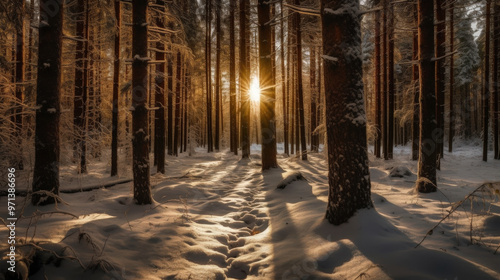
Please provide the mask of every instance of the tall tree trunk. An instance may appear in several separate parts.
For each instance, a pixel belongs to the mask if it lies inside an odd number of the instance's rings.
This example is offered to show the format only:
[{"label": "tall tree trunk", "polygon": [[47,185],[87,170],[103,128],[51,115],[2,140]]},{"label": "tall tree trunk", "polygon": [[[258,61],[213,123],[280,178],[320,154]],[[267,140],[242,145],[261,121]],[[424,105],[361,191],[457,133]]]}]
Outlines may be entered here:
[{"label": "tall tree trunk", "polygon": [[493,113],[493,118],[494,150],[494,159],[500,159],[499,140],[499,106],[498,102],[499,88],[499,83],[498,76],[500,44],[500,4],[498,1],[494,3],[493,36],[494,39],[493,44],[493,78],[492,82],[493,86],[493,95],[492,99],[493,107],[492,109]]},{"label": "tall tree trunk", "polygon": [[134,198],[136,203],[140,205],[145,204],[151,204],[153,199],[151,193],[150,178],[148,128],[149,120],[149,116],[147,108],[147,84],[148,60],[147,56],[148,52],[147,10],[148,2],[141,0],[133,0],[132,4],[133,10],[132,45],[132,54],[133,58],[132,71],[132,134],[134,189]]},{"label": "tall tree trunk", "polygon": [[112,152],[111,161],[111,176],[115,176],[118,175],[118,136],[119,114],[119,97],[120,75],[120,41],[121,19],[121,0],[115,0],[115,15],[116,25],[114,47],[113,91],[112,114],[112,135],[111,154]]},{"label": "tall tree trunk", "polygon": [[[375,11],[375,40],[374,44],[375,58],[374,66],[375,70],[374,72],[375,102],[375,123],[376,135],[374,152],[376,157],[381,158],[382,127],[381,118],[382,103],[381,80],[381,27],[380,23],[381,15],[381,11]],[[374,7],[380,6],[380,0],[376,0],[374,3]]]},{"label": "tall tree trunk", "polygon": [[[155,112],[155,122],[154,126],[155,130],[155,160],[157,167],[157,172],[165,174],[165,101],[165,70],[166,66],[165,59],[165,46],[161,38],[156,44],[156,60],[162,62],[157,64],[156,65],[155,90],[155,107],[157,108]],[[156,20],[156,26],[161,29],[165,28],[165,22],[164,24],[163,14],[161,14]],[[157,0],[156,3],[160,8],[160,13],[164,12],[165,0]]]},{"label": "tall tree trunk", "polygon": [[246,0],[240,0],[240,67],[239,71],[240,75],[241,110],[241,138],[242,158],[249,158],[250,152],[250,105],[249,94],[250,82],[249,55],[248,51],[249,31],[249,8]]},{"label": "tall tree trunk", "polygon": [[[455,132],[455,126],[454,93],[455,95],[454,88],[454,56],[452,55],[450,56],[449,71],[449,128],[448,145],[449,145],[448,149],[450,153],[453,151],[453,140]],[[450,53],[454,53],[454,0],[450,0],[449,3],[449,39]]]},{"label": "tall tree trunk", "polygon": [[235,20],[236,0],[230,0],[230,14],[229,18],[230,30],[230,47],[229,45],[230,53],[229,61],[230,87],[229,91],[230,97],[230,150],[235,154],[233,155],[238,155],[237,139],[238,139],[237,121],[236,106],[236,57],[235,34]]},{"label": "tall tree trunk", "polygon": [[188,112],[188,101],[189,85],[190,73],[187,62],[184,67],[185,69],[184,79],[183,96],[184,97],[183,104],[183,134],[183,147],[185,153],[187,151],[188,125],[187,110]]},{"label": "tall tree trunk", "polygon": [[387,42],[387,80],[387,102],[388,100],[387,109],[387,159],[393,159],[394,135],[394,121],[395,99],[395,91],[394,68],[394,4],[390,3],[387,11],[388,15]]},{"label": "tall tree trunk", "polygon": [[418,169],[418,176],[416,184],[418,191],[424,193],[433,192],[437,190],[436,170],[437,150],[436,142],[433,134],[437,128],[436,123],[436,102],[435,81],[434,44],[434,5],[433,1],[423,0],[418,0],[418,12],[419,52],[420,104],[420,143]]},{"label": "tall tree trunk", "polygon": [[[173,63],[174,63],[173,59],[173,55],[170,53],[167,56],[167,113],[167,149],[168,155],[174,155],[173,136],[173,125],[172,127],[174,117],[173,112]],[[172,51],[172,49],[170,46],[170,51]]]},{"label": "tall tree trunk", "polygon": [[489,125],[490,112],[489,114],[490,85],[490,51],[491,19],[491,0],[486,0],[486,9],[485,44],[484,67],[483,99],[482,97],[483,105],[483,161],[487,162],[488,152]]},{"label": "tall tree trunk", "polygon": [[47,195],[45,191],[58,196],[59,190],[59,164],[60,146],[59,135],[61,108],[60,99],[61,99],[62,51],[62,43],[64,2],[60,2],[58,9],[53,10],[46,7],[54,7],[49,4],[52,0],[40,0],[40,13],[38,59],[37,88],[37,95],[36,100],[37,108],[36,112],[35,145],[35,163],[33,172],[32,197],[32,205],[43,205],[55,203],[55,197]]},{"label": "tall tree trunk", "polygon": [[337,225],[345,222],[359,209],[368,208],[372,206],[370,191],[370,178],[368,162],[366,135],[366,118],[363,94],[362,75],[361,46],[361,25],[359,15],[360,11],[359,0],[322,0],[322,15],[324,72],[325,78],[326,123],[328,140],[329,187],[328,204],[325,217],[331,223]]},{"label": "tall tree trunk", "polygon": [[75,72],[74,112],[74,116],[73,120],[74,126],[74,152],[75,160],[79,162],[79,173],[86,173],[86,160],[85,156],[86,150],[86,143],[85,139],[86,135],[86,110],[88,83],[87,79],[88,51],[88,7],[83,0],[77,0],[77,10],[78,18],[76,26],[76,35],[78,39],[76,46],[76,54],[75,59],[76,63]]},{"label": "tall tree trunk", "polygon": [[[302,75],[302,47],[301,24],[301,17],[300,13],[295,13],[296,42],[297,69],[297,87],[298,117],[300,132],[301,152],[301,156],[302,160],[307,160],[307,148],[305,128],[304,102],[303,92]],[[295,5],[300,6],[300,0],[295,0]]]},{"label": "tall tree trunk", "polygon": [[436,71],[435,83],[437,104],[436,109],[438,134],[436,134],[436,138],[438,153],[438,169],[440,166],[440,160],[443,156],[444,146],[443,147],[444,141],[443,137],[444,135],[444,106],[446,85],[445,74],[445,65],[444,60],[446,49],[445,42],[446,44],[446,19],[445,0],[436,0],[436,35],[435,53],[436,59],[435,63]]},{"label": "tall tree trunk", "polygon": [[418,11],[416,6],[414,6],[413,17],[414,15],[414,26],[415,30],[413,33],[413,54],[412,61],[413,59],[412,72],[413,100],[413,109],[412,132],[412,159],[416,161],[419,159],[419,155],[420,145],[419,141],[420,131],[420,119],[419,115],[420,109],[419,98],[420,98],[418,81],[419,79],[419,67],[417,63],[419,58],[418,49]]},{"label": "tall tree trunk", "polygon": [[310,90],[311,105],[310,110],[311,132],[310,136],[311,140],[311,152],[318,152],[318,147],[316,141],[317,134],[314,133],[314,131],[317,126],[317,122],[316,111],[317,111],[316,104],[317,95],[316,82],[316,54],[314,46],[311,46],[310,49]]},{"label": "tall tree trunk", "polygon": [[388,153],[388,96],[388,68],[387,55],[388,51],[387,34],[387,20],[388,6],[387,4],[388,0],[382,0],[382,64],[382,113],[382,141],[383,155],[385,160],[389,160]]},{"label": "tall tree trunk", "polygon": [[179,143],[179,136],[180,128],[181,114],[180,110],[181,96],[182,73],[182,59],[180,51],[177,52],[177,56],[176,63],[177,61],[176,80],[176,90],[175,113],[174,136],[173,144],[174,148],[174,155],[178,157]]},{"label": "tall tree trunk", "polygon": [[211,64],[211,32],[212,10],[212,0],[206,0],[206,46],[205,50],[206,60],[206,84],[207,114],[207,146],[208,144],[207,152],[213,152],[213,148],[212,117],[212,97]]},{"label": "tall tree trunk", "polygon": [[215,29],[216,35],[216,58],[215,81],[215,142],[215,148],[217,151],[220,150],[220,140],[221,130],[220,126],[221,122],[221,86],[221,40],[222,35],[221,28],[221,0],[216,0],[215,6],[216,18],[216,25]]},{"label": "tall tree trunk", "polygon": [[20,12],[19,19],[20,25],[16,31],[16,48],[15,53],[16,53],[15,76],[15,97],[16,101],[15,110],[15,131],[14,135],[17,145],[17,154],[15,162],[12,164],[19,170],[24,170],[23,157],[22,133],[23,129],[23,112],[24,94],[25,68],[25,53],[24,49],[25,47],[24,30],[25,26],[24,21],[25,5],[25,1],[20,1]]},{"label": "tall tree trunk", "polygon": [[[289,148],[289,136],[288,113],[288,87],[287,89],[288,71],[285,78],[285,56],[284,33],[284,21],[285,21],[283,0],[280,0],[280,9],[282,16],[280,23],[280,42],[281,72],[282,86],[283,114],[283,120],[284,142],[284,152],[286,155],[290,155]],[[286,68],[289,69],[289,67]]]},{"label": "tall tree trunk", "polygon": [[270,4],[265,0],[258,0],[258,18],[259,26],[258,30],[259,38],[259,77],[261,93],[260,104],[260,120],[262,144],[262,170],[278,167],[276,156],[277,152],[276,143],[275,110],[275,86],[273,82],[272,71],[272,52],[271,45],[272,39],[270,11]]}]

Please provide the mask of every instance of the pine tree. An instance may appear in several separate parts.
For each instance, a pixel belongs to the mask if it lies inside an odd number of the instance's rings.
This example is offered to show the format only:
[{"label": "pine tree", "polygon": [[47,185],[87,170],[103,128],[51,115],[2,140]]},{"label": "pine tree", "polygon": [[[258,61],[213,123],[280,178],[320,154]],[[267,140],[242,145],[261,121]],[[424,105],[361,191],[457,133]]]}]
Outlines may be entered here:
[{"label": "pine tree", "polygon": [[133,6],[132,51],[133,60],[132,67],[132,128],[133,166],[134,188],[134,198],[136,203],[140,205],[145,204],[151,204],[153,200],[151,195],[150,178],[148,128],[149,120],[149,116],[147,108],[148,60],[147,53],[148,49],[147,42],[148,38],[147,21],[147,10],[148,2],[141,0],[133,0],[132,5]]},{"label": "pine tree", "polygon": [[337,225],[347,221],[358,209],[368,208],[372,206],[370,191],[370,179],[368,163],[366,135],[366,117],[364,105],[362,78],[361,41],[360,12],[359,0],[322,0],[322,16],[324,72],[326,111],[326,122],[328,142],[329,190],[326,218],[331,223]]},{"label": "pine tree", "polygon": [[230,146],[231,152],[238,156],[237,138],[238,139],[237,121],[236,106],[236,57],[235,34],[235,20],[236,0],[230,0],[230,13],[229,17],[230,27],[230,55],[229,59],[230,67],[229,65],[230,83],[230,142]]},{"label": "pine tree", "polygon": [[114,53],[113,84],[112,117],[112,124],[111,163],[111,176],[115,176],[118,175],[118,133],[119,111],[119,98],[120,76],[120,50],[121,12],[121,0],[115,0],[114,6],[115,8],[115,14],[116,28],[114,38]]},{"label": "pine tree", "polygon": [[435,132],[436,126],[436,105],[435,82],[434,43],[434,5],[433,1],[423,0],[418,0],[418,29],[419,35],[418,50],[419,54],[420,102],[420,143],[418,167],[418,178],[416,183],[418,191],[424,193],[435,192],[437,189],[436,172],[437,148],[433,133]]},{"label": "pine tree", "polygon": [[248,51],[249,35],[249,3],[245,0],[240,0],[240,47],[240,56],[239,78],[241,98],[241,123],[240,121],[241,129],[241,140],[242,158],[249,158],[250,154],[250,105],[249,94],[250,82],[249,55]]},{"label": "pine tree", "polygon": [[36,105],[37,104],[36,116],[35,141],[35,163],[33,171],[32,200],[32,205],[41,205],[50,204],[55,202],[55,197],[48,194],[49,193],[56,195],[59,193],[59,165],[60,145],[59,132],[60,124],[61,106],[60,102],[61,98],[62,38],[63,28],[63,19],[64,3],[60,2],[59,6],[55,10],[49,9],[50,5],[53,1],[49,0],[40,0],[40,8],[39,37],[38,58],[37,89]]},{"label": "pine tree", "polygon": [[[163,38],[160,38],[156,45],[156,60],[162,63],[156,64],[155,91],[155,107],[157,108],[155,112],[155,125],[154,123],[155,131],[155,162],[157,166],[157,172],[165,174],[165,100],[165,69],[166,65],[165,60],[165,44],[162,42]],[[156,22],[156,26],[161,29],[165,28],[164,18],[163,17],[165,1],[163,0],[156,0],[156,4],[160,9],[160,13],[157,17]]]},{"label": "pine tree", "polygon": [[276,148],[275,103],[275,86],[272,80],[272,62],[271,41],[270,4],[265,0],[258,0],[259,44],[259,78],[261,91],[260,106],[260,119],[262,142],[262,170],[278,167],[276,156],[277,152]]}]

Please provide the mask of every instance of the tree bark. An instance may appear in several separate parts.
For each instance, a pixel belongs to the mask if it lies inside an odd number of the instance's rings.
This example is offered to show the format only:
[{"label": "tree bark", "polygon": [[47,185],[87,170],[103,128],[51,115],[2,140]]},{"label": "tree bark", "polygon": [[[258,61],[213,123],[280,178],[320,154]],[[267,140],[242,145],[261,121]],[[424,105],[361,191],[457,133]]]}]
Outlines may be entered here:
[{"label": "tree bark", "polygon": [[316,87],[316,52],[314,47],[312,46],[310,49],[310,96],[311,100],[310,115],[311,129],[310,127],[311,132],[310,136],[311,140],[311,152],[318,152],[318,147],[316,142],[317,134],[313,133],[318,124],[316,115],[317,107],[316,103],[318,93]]},{"label": "tree bark", "polygon": [[418,0],[418,18],[419,22],[418,26],[419,38],[419,57],[420,63],[419,67],[420,89],[420,133],[419,144],[420,142],[418,169],[417,188],[419,192],[426,193],[437,191],[436,169],[437,151],[437,144],[434,137],[436,129],[436,105],[435,78],[434,47],[434,5],[433,1],[423,0]]},{"label": "tree bark", "polygon": [[387,12],[388,12],[387,33],[387,96],[387,159],[393,159],[394,135],[394,121],[395,99],[395,91],[394,68],[394,4],[390,3]]},{"label": "tree bark", "polygon": [[230,14],[229,18],[230,30],[230,47],[229,45],[230,53],[229,61],[230,87],[230,139],[230,150],[235,154],[233,155],[238,155],[237,139],[238,139],[237,121],[236,106],[236,57],[235,34],[235,20],[236,0],[230,0]]},{"label": "tree bark", "polygon": [[[284,152],[287,156],[290,154],[289,149],[289,136],[288,113],[288,87],[287,89],[288,71],[285,78],[285,56],[284,33],[284,21],[285,21],[283,0],[280,0],[280,8],[282,15],[280,22],[280,40],[281,52],[280,50],[281,62],[282,95],[283,105],[283,120],[284,142]],[[286,68],[289,69],[289,67]]]},{"label": "tree bark", "polygon": [[[157,168],[157,172],[165,174],[165,97],[165,73],[166,63],[164,62],[156,64],[155,91],[155,107],[157,108],[155,112],[155,122],[154,126],[155,130],[155,161]],[[159,49],[156,53],[156,61],[165,61],[165,45],[162,40],[164,39],[162,37],[156,44],[156,49]],[[162,13],[156,20],[156,26],[161,29],[166,28]],[[156,6],[164,7],[165,1],[163,0],[156,0]],[[164,8],[159,11],[164,12]]]},{"label": "tree bark", "polygon": [[489,101],[490,97],[490,46],[491,24],[491,0],[486,0],[486,10],[485,43],[484,66],[484,72],[483,95],[483,153],[483,161],[487,162],[488,154],[489,123],[490,113],[489,111],[490,107]]},{"label": "tree bark", "polygon": [[206,60],[206,84],[207,116],[207,152],[213,152],[213,148],[212,115],[212,97],[211,64],[211,33],[212,11],[212,0],[206,0],[206,46],[205,50]]},{"label": "tree bark", "polygon": [[24,60],[25,53],[24,49],[25,47],[24,30],[25,26],[24,23],[25,1],[21,1],[19,19],[20,25],[16,31],[16,48],[15,52],[16,56],[15,69],[15,94],[16,104],[14,108],[15,118],[15,127],[14,138],[16,139],[17,147],[17,155],[15,161],[12,165],[16,167],[19,171],[24,169],[23,158],[22,132],[23,130],[23,112],[24,94],[25,68],[25,58]]},{"label": "tree bark", "polygon": [[181,95],[182,73],[182,59],[180,51],[177,52],[177,57],[176,61],[177,65],[176,76],[176,92],[175,109],[175,113],[174,136],[173,145],[174,147],[174,155],[178,157],[179,143],[180,126],[181,116],[180,107],[181,99]]},{"label": "tree bark", "polygon": [[[303,90],[302,75],[302,47],[301,24],[301,17],[300,13],[295,13],[296,42],[297,69],[297,87],[298,117],[299,125],[296,129],[300,131],[301,155],[302,160],[307,160],[307,146],[305,128],[304,102]],[[295,0],[295,5],[300,6],[300,0]]]},{"label": "tree bark", "polygon": [[220,151],[221,120],[221,65],[221,39],[222,35],[221,28],[221,0],[216,0],[215,6],[216,18],[216,25],[215,29],[216,35],[216,57],[215,80],[215,141],[215,150]]},{"label": "tree bark", "polygon": [[[173,111],[173,64],[174,62],[172,58],[173,55],[170,53],[167,56],[167,142],[167,149],[168,155],[174,155],[173,136],[173,126],[172,126],[174,118]],[[172,51],[172,49],[170,46],[170,51]]]},{"label": "tree bark", "polygon": [[[381,29],[380,21],[381,17],[381,11],[375,11],[375,40],[374,44],[375,58],[374,66],[375,70],[374,72],[375,102],[375,123],[376,135],[374,152],[376,157],[381,158],[382,127],[381,118],[382,103],[381,80]],[[380,6],[380,1],[376,0],[374,3],[374,7]]]},{"label": "tree bark", "polygon": [[150,178],[148,128],[149,120],[149,114],[147,109],[148,61],[147,55],[148,53],[147,9],[148,3],[142,0],[133,0],[132,4],[133,10],[132,45],[132,54],[133,58],[132,71],[132,129],[133,165],[134,187],[134,197],[136,204],[151,204],[153,200],[151,195]]},{"label": "tree bark", "polygon": [[[450,56],[449,71],[449,127],[448,146],[449,144],[448,151],[451,153],[453,150],[453,140],[455,132],[455,126],[454,93],[455,95],[454,88],[454,56],[452,55]],[[451,54],[454,50],[454,1],[450,0],[449,3],[449,40],[450,52]]]},{"label": "tree bark", "polygon": [[329,187],[328,204],[325,217],[330,223],[337,225],[345,222],[359,209],[372,207],[370,191],[370,178],[368,162],[366,135],[366,118],[363,94],[362,75],[361,46],[361,25],[359,15],[360,10],[359,1],[355,0],[322,0],[322,16],[324,72],[325,78],[326,123],[328,142]]},{"label": "tree bark", "polygon": [[239,71],[240,75],[241,110],[241,140],[242,158],[249,158],[250,152],[250,106],[249,93],[250,83],[249,54],[247,49],[249,38],[249,20],[248,16],[249,10],[248,4],[246,0],[240,0],[240,67]]},{"label": "tree bark", "polygon": [[276,145],[275,108],[275,86],[273,82],[272,71],[272,55],[271,44],[272,40],[271,36],[270,9],[270,4],[265,0],[258,0],[258,20],[259,26],[258,30],[259,38],[259,77],[261,93],[260,104],[260,120],[262,144],[262,170],[278,167],[276,156],[277,152]]},{"label": "tree bark", "polygon": [[438,133],[436,133],[436,139],[438,151],[438,169],[440,166],[440,160],[443,156],[444,146],[444,107],[446,82],[445,77],[445,67],[444,58],[446,50],[446,19],[445,0],[436,0],[436,34],[435,55],[437,59],[435,63],[436,70],[435,71],[436,94],[437,104],[436,109]]},{"label": "tree bark", "polygon": [[413,33],[413,58],[412,74],[413,96],[413,109],[412,132],[412,160],[418,161],[419,157],[420,143],[419,144],[420,126],[420,120],[419,113],[420,109],[419,98],[419,87],[418,83],[419,77],[419,67],[417,63],[419,58],[418,49],[418,11],[415,5],[413,14],[414,18],[414,26],[415,30]]},{"label": "tree bark", "polygon": [[493,119],[494,151],[494,159],[500,159],[499,140],[499,101],[498,97],[499,93],[499,83],[498,76],[500,44],[500,4],[498,1],[494,3],[493,38],[494,38],[493,45],[493,78],[492,82],[493,86],[492,100],[493,106],[492,110],[493,112]]},{"label": "tree bark", "polygon": [[60,2],[56,10],[48,9],[47,11],[45,7],[53,7],[50,0],[40,0],[40,8],[39,41],[38,54],[37,93],[36,101],[37,107],[36,113],[35,142],[35,163],[33,172],[32,197],[32,205],[43,205],[55,203],[55,197],[41,192],[47,192],[58,196],[59,190],[59,166],[60,144],[59,132],[60,124],[61,106],[60,101],[61,97],[62,51],[62,42],[64,2]]}]

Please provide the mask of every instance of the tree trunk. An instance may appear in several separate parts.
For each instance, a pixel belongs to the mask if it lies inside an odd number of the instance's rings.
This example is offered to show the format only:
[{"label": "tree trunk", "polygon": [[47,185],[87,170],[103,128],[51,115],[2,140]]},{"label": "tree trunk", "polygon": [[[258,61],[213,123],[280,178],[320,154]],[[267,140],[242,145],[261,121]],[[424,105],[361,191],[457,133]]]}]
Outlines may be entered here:
[{"label": "tree trunk", "polygon": [[177,56],[176,63],[177,61],[176,80],[176,90],[175,113],[174,136],[173,144],[174,148],[174,155],[178,157],[179,143],[180,124],[181,118],[180,106],[181,100],[181,95],[182,73],[182,59],[180,51],[178,53],[177,51]]},{"label": "tree trunk", "polygon": [[366,118],[363,94],[362,75],[361,46],[361,25],[359,15],[360,11],[359,0],[322,0],[322,19],[325,86],[326,116],[326,123],[328,142],[329,187],[328,204],[325,217],[331,223],[337,225],[345,222],[359,209],[372,207],[370,191],[370,178],[368,162],[366,135]]},{"label": "tree trunk", "polygon": [[15,54],[16,52],[15,73],[15,95],[16,103],[14,111],[15,113],[15,130],[14,137],[17,144],[17,154],[15,162],[12,164],[19,170],[24,170],[23,157],[22,133],[23,129],[23,112],[24,94],[25,68],[25,60],[24,58],[25,54],[24,50],[25,46],[24,31],[25,26],[24,23],[25,1],[21,1],[20,8],[21,14],[20,12],[19,19],[20,25],[16,31],[16,47]]},{"label": "tree trunk", "polygon": [[[173,136],[173,125],[172,127],[174,117],[173,112],[173,64],[174,62],[172,58],[173,55],[170,52],[167,56],[167,87],[168,89],[167,96],[167,149],[168,155],[174,155]],[[172,48],[169,49],[172,51]]]},{"label": "tree trunk", "polygon": [[33,172],[32,197],[32,205],[43,205],[55,203],[55,197],[39,191],[46,192],[58,195],[59,191],[59,164],[60,146],[59,135],[61,108],[60,100],[61,96],[62,51],[63,15],[64,7],[61,1],[57,10],[45,10],[45,7],[53,7],[50,0],[40,0],[40,8],[39,41],[38,54],[37,93],[36,101],[37,107],[36,113],[35,144],[35,163]]},{"label": "tree trunk", "polygon": [[394,5],[390,3],[387,11],[388,15],[387,27],[387,68],[387,102],[388,100],[387,109],[387,159],[393,159],[394,135],[394,121],[395,99],[395,91],[394,68]]},{"label": "tree trunk", "polygon": [[[455,126],[454,93],[455,95],[454,88],[454,56],[452,55],[450,56],[449,71],[449,130],[448,145],[449,145],[448,149],[450,153],[453,151],[453,140],[455,132]],[[454,0],[449,0],[449,35],[450,53],[453,53],[454,49]]]},{"label": "tree trunk", "polygon": [[275,107],[275,86],[273,82],[272,71],[272,55],[271,44],[272,40],[271,36],[270,9],[270,4],[265,0],[258,0],[258,18],[259,26],[258,30],[259,38],[259,77],[261,93],[260,104],[260,120],[262,144],[262,170],[278,167],[276,156],[277,152],[276,147]]},{"label": "tree trunk", "polygon": [[121,19],[121,0],[115,0],[115,12],[116,28],[115,32],[114,53],[113,86],[112,118],[112,135],[111,154],[112,152],[111,161],[111,176],[115,176],[118,175],[118,137],[119,115],[119,103],[120,69],[120,41]]},{"label": "tree trunk", "polygon": [[249,17],[248,13],[250,7],[246,7],[249,5],[246,0],[240,0],[240,72],[240,82],[241,104],[241,138],[242,158],[249,158],[250,152],[250,102],[249,97],[250,79],[249,58],[248,48],[249,30]]},{"label": "tree trunk", "polygon": [[485,43],[484,66],[484,72],[483,95],[482,99],[483,103],[483,161],[487,162],[488,152],[489,124],[490,112],[489,114],[490,85],[490,53],[491,15],[491,0],[486,0],[486,10]]},{"label": "tree trunk", "polygon": [[206,60],[206,91],[207,107],[207,146],[208,144],[207,152],[213,152],[213,145],[212,122],[212,92],[211,69],[211,32],[212,10],[212,0],[206,0],[206,46],[205,50]]},{"label": "tree trunk", "polygon": [[79,40],[76,45],[75,68],[75,81],[74,104],[74,116],[73,120],[74,126],[74,150],[75,160],[79,161],[79,173],[86,173],[86,140],[86,114],[87,110],[86,105],[87,102],[88,80],[87,68],[88,64],[88,7],[83,0],[77,0],[77,9],[78,19],[76,25],[76,35]]},{"label": "tree trunk", "polygon": [[[283,0],[281,0],[280,5],[280,10],[282,14],[282,17],[280,21],[280,41],[281,71],[282,86],[283,112],[283,120],[284,142],[284,152],[287,156],[290,154],[289,149],[289,136],[288,113],[288,87],[287,89],[288,71],[285,78],[285,56],[284,33],[284,19],[285,21]],[[289,69],[289,67],[286,68]]]},{"label": "tree trunk", "polygon": [[419,76],[419,67],[417,63],[419,58],[418,49],[418,11],[416,5],[413,12],[414,20],[414,26],[415,30],[413,33],[413,54],[412,61],[413,59],[412,72],[413,100],[413,109],[412,132],[412,159],[416,161],[419,159],[419,155],[420,145],[419,141],[420,131],[420,120],[419,113],[420,109],[419,100],[419,88],[418,84]]},{"label": "tree trunk", "polygon": [[436,130],[436,104],[435,81],[434,44],[434,5],[433,1],[423,0],[418,0],[418,15],[419,49],[418,47],[420,62],[419,70],[420,86],[420,142],[418,169],[418,178],[416,183],[418,191],[424,193],[433,192],[437,190],[436,172],[437,148],[434,133]]},{"label": "tree trunk", "polygon": [[316,54],[314,46],[311,46],[310,49],[310,95],[311,100],[310,115],[311,128],[310,126],[311,134],[310,133],[311,142],[311,152],[318,152],[318,147],[316,143],[317,134],[314,133],[314,131],[317,126],[317,122],[316,111],[317,111],[316,104],[317,100],[316,77]]},{"label": "tree trunk", "polygon": [[[381,158],[382,127],[381,118],[382,103],[381,82],[381,41],[380,39],[381,35],[380,16],[381,12],[376,10],[375,15],[375,40],[374,44],[375,52],[374,72],[375,102],[375,123],[376,135],[374,152],[376,157]],[[374,3],[374,7],[380,6],[380,1],[376,0]]]},{"label": "tree trunk", "polygon": [[493,86],[493,95],[492,99],[493,107],[492,109],[493,113],[493,118],[494,150],[494,159],[500,159],[499,142],[499,106],[498,101],[499,90],[498,69],[500,46],[500,4],[498,1],[494,3],[493,36],[494,39],[493,44],[493,78],[492,82]]},{"label": "tree trunk", "polygon": [[237,121],[236,106],[236,59],[235,32],[235,20],[236,0],[230,0],[230,14],[229,18],[230,30],[230,47],[229,45],[230,53],[229,61],[230,87],[229,91],[230,97],[230,150],[235,154],[233,155],[238,155],[237,139],[238,139]]},{"label": "tree trunk", "polygon": [[216,0],[215,6],[216,18],[216,25],[215,29],[216,35],[216,58],[215,81],[215,142],[215,150],[220,151],[220,140],[221,130],[220,126],[221,122],[221,86],[221,54],[221,39],[222,35],[221,28],[221,0]]},{"label": "tree trunk", "polygon": [[148,128],[149,120],[149,114],[147,108],[147,82],[148,62],[147,53],[148,49],[147,12],[148,2],[140,0],[133,0],[132,52],[133,59],[132,70],[132,134],[134,189],[134,197],[136,204],[151,204],[153,199],[151,193],[150,178]]},{"label": "tree trunk", "polygon": [[[299,125],[297,131],[300,127],[300,130],[301,156],[302,160],[307,160],[307,148],[305,128],[304,102],[303,92],[302,75],[302,47],[301,24],[301,17],[300,13],[295,13],[296,42],[297,69],[297,87],[298,117]],[[295,0],[295,5],[300,6],[300,0]]]},{"label": "tree trunk", "polygon": [[389,0],[382,0],[382,60],[381,65],[382,63],[382,105],[382,141],[383,155],[385,160],[389,160],[388,153],[388,96],[388,64],[387,60],[388,56],[387,31],[387,15],[388,11],[387,2]]},{"label": "tree trunk", "polygon": [[[163,42],[163,37],[156,44],[156,49],[159,49],[156,53],[156,60],[163,62],[156,64],[155,91],[155,107],[157,108],[155,112],[155,122],[154,126],[155,130],[155,162],[157,166],[157,172],[165,174],[165,101],[165,70],[166,66],[165,59],[165,46]],[[156,19],[156,26],[161,29],[165,29],[165,25],[162,14]],[[166,1],[162,0],[156,0],[156,6],[164,7]],[[161,8],[160,13],[164,13],[164,8]]]},{"label": "tree trunk", "polygon": [[440,166],[440,160],[443,156],[444,146],[443,147],[444,141],[443,137],[444,135],[444,107],[446,83],[445,76],[445,65],[444,60],[446,49],[446,19],[445,0],[436,0],[436,35],[435,54],[436,58],[435,65],[435,81],[437,106],[436,107],[437,123],[438,133],[436,133],[436,137],[438,158],[438,169]]}]

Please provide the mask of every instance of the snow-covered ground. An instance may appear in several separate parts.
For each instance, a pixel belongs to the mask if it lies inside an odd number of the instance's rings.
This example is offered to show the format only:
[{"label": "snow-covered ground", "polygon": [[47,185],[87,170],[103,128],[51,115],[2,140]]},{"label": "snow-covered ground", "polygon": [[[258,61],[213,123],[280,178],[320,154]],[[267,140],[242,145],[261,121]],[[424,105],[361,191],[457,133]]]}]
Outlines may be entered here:
[{"label": "snow-covered ground", "polygon": [[[432,232],[419,247],[414,248],[424,237],[448,212],[452,206],[485,182],[500,182],[500,161],[481,162],[481,147],[459,146],[453,154],[446,153],[438,173],[439,192],[419,195],[413,191],[417,163],[409,160],[409,147],[395,147],[395,160],[385,161],[371,157],[372,198],[376,209],[360,211],[344,225],[334,227],[323,220],[328,194],[327,163],[322,154],[309,154],[309,162],[279,156],[280,169],[261,173],[259,146],[254,146],[251,160],[241,160],[227,151],[208,154],[199,148],[194,156],[167,157],[167,175],[153,174],[151,178],[155,205],[136,206],[131,201],[132,182],[108,188],[71,194],[60,194],[65,203],[35,208],[27,203],[16,228],[19,249],[31,259],[32,279],[136,279],[433,279],[500,279],[500,250],[494,254],[500,244],[500,204],[495,190],[500,188],[498,184],[476,194]],[[62,167],[61,189],[77,188],[119,180],[108,177],[109,171],[106,161],[89,165],[89,175],[76,176],[74,167]],[[283,180],[295,175],[298,170],[306,179],[291,182],[283,190],[275,187]],[[393,167],[404,171],[406,166],[413,173],[401,178],[388,176]],[[0,229],[2,256],[6,256],[7,228]],[[6,218],[6,197],[0,197],[0,217]],[[131,176],[126,166],[122,166],[121,179]],[[2,261],[0,267],[5,272],[6,262]],[[27,187],[21,179],[19,189]],[[17,203],[22,204],[24,198],[17,197]]]}]

